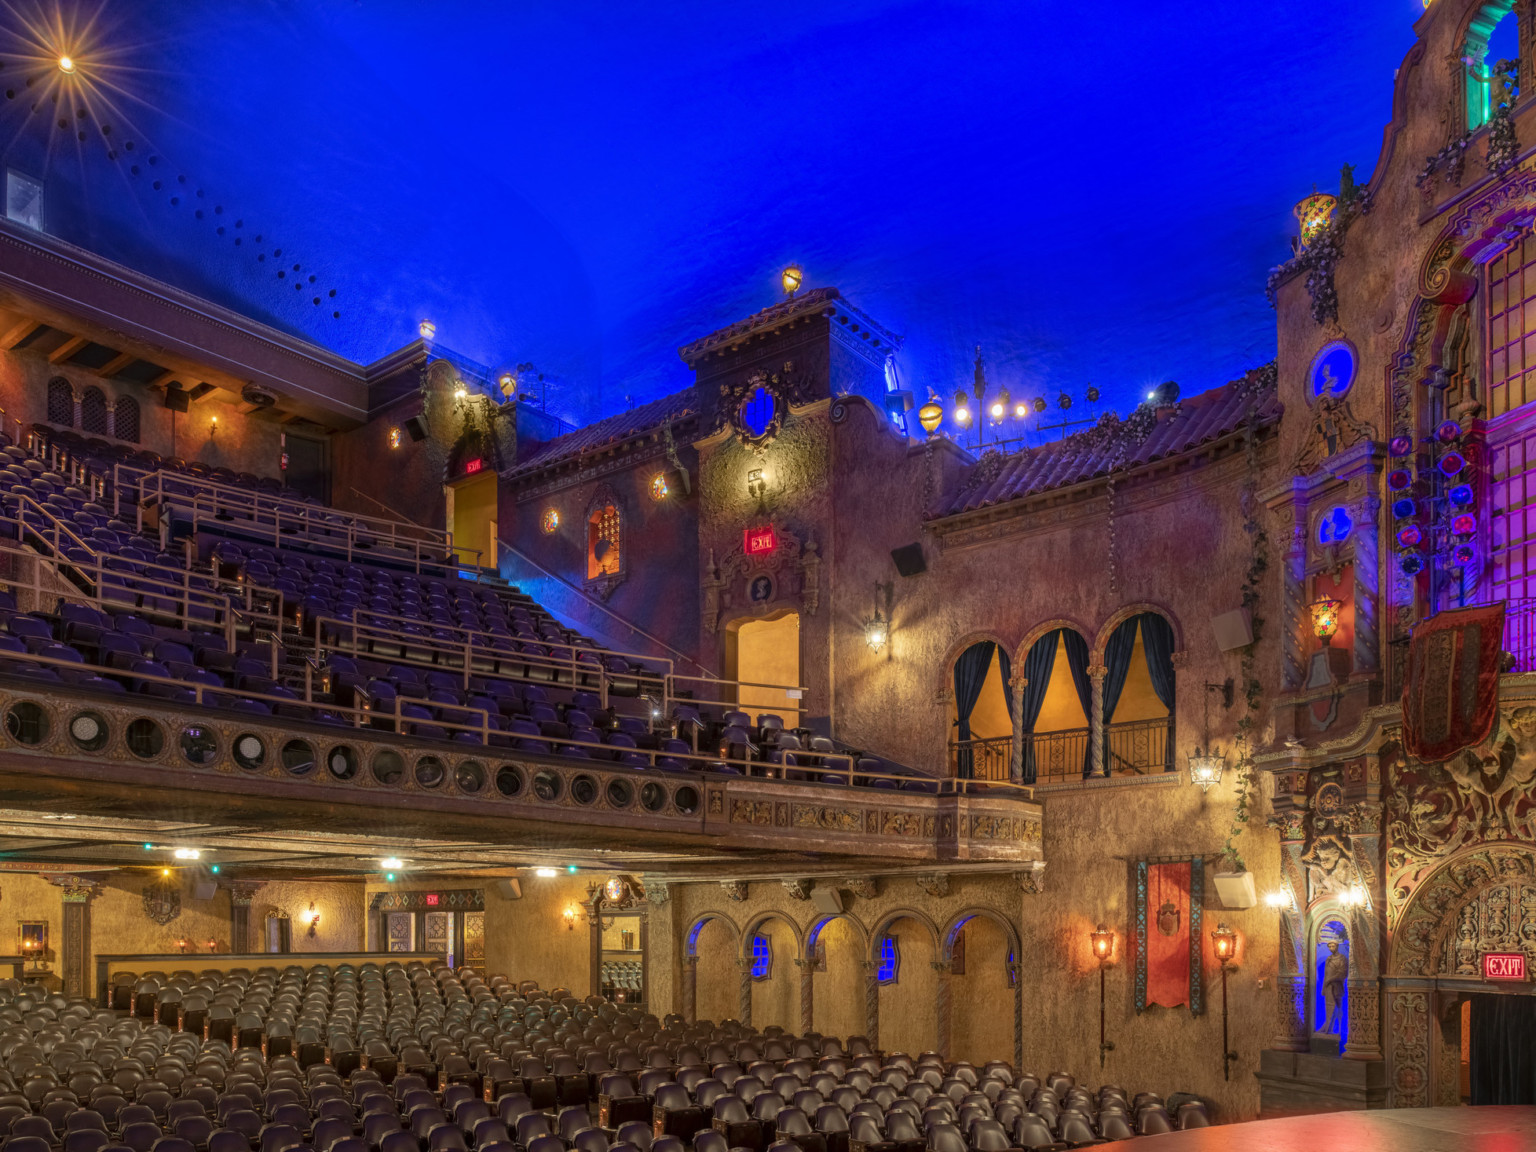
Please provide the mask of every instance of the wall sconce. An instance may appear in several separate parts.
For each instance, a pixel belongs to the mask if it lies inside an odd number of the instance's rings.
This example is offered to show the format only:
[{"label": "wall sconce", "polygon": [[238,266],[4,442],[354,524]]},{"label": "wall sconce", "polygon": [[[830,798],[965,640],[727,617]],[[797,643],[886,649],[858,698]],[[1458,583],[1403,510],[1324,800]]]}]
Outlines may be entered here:
[{"label": "wall sconce", "polygon": [[190,942],[187,938],[180,938],[175,941],[175,945],[179,952],[183,954],[187,954],[189,950]]},{"label": "wall sconce", "polygon": [[216,415],[210,417],[209,435],[212,437],[216,435],[219,427],[219,417]]},{"label": "wall sconce", "polygon": [[435,338],[436,330],[436,326],[432,321],[424,319],[419,324],[418,329],[421,339],[425,341],[430,341]]},{"label": "wall sconce", "polygon": [[1322,643],[1323,648],[1331,646],[1331,640],[1337,631],[1340,623],[1340,615],[1343,605],[1341,600],[1325,597],[1311,603],[1310,608],[1314,633]]},{"label": "wall sconce", "polygon": [[460,405],[464,403],[468,395],[467,386],[461,381],[459,381],[453,391],[452,396],[456,405]]},{"label": "wall sconce", "polygon": [[1362,884],[1356,884],[1351,886],[1339,895],[1339,902],[1346,907],[1368,907],[1370,902],[1368,890]]},{"label": "wall sconce", "polygon": [[389,434],[389,447],[392,449],[397,449],[401,446],[402,440],[401,428],[391,428]]},{"label": "wall sconce", "polygon": [[1228,966],[1235,957],[1238,944],[1237,934],[1221,922],[1212,932],[1213,949],[1221,967],[1222,987],[1222,1052],[1224,1080],[1230,1080],[1230,1066],[1239,1057],[1230,1047],[1228,1028],[1228,1013],[1227,982]]},{"label": "wall sconce", "polygon": [[217,939],[211,938],[206,941],[206,944],[210,953],[215,953],[217,950]]},{"label": "wall sconce", "polygon": [[1101,923],[1094,932],[1090,933],[1093,953],[1099,965],[1100,975],[1100,1035],[1099,1048],[1101,1070],[1104,1066],[1107,1052],[1114,1049],[1114,1043],[1106,1040],[1106,971],[1112,960],[1116,934]]},{"label": "wall sconce", "polygon": [[798,266],[793,264],[786,267],[781,274],[781,284],[787,297],[792,298],[803,283],[803,270]]},{"label": "wall sconce", "polygon": [[308,924],[307,936],[315,937],[320,918],[320,914],[316,909],[312,900],[306,911],[301,913],[300,920]]},{"label": "wall sconce", "polygon": [[578,910],[573,904],[565,908],[562,915],[566,928],[571,931],[574,931],[579,914]]}]

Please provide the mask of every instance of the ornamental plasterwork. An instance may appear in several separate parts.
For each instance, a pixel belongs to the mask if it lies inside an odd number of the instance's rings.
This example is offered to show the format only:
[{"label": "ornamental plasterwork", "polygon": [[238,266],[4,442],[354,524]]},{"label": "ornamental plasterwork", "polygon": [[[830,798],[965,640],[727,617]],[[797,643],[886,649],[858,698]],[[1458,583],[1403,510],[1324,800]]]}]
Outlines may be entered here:
[{"label": "ornamental plasterwork", "polygon": [[734,880],[720,881],[721,889],[728,900],[734,903],[744,902],[747,898],[748,886],[745,881]]},{"label": "ornamental plasterwork", "polygon": [[813,884],[809,878],[789,878],[782,881],[782,885],[786,893],[793,899],[799,901],[809,900]]}]

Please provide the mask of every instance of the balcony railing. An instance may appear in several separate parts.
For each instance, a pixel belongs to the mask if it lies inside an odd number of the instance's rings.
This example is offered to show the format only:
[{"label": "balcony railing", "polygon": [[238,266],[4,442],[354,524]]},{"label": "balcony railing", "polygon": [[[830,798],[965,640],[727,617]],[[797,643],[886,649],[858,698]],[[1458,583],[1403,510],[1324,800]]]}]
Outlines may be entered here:
[{"label": "balcony railing", "polygon": [[[1108,775],[1144,775],[1168,771],[1168,717],[1151,720],[1109,725],[1106,731],[1106,766]],[[1091,767],[1088,760],[1090,729],[1076,729],[1026,734],[1024,775],[1027,781],[1032,766],[1034,783],[1055,783],[1081,780]],[[955,778],[1005,782],[1010,780],[1012,736],[952,742],[949,747],[950,773]]]}]

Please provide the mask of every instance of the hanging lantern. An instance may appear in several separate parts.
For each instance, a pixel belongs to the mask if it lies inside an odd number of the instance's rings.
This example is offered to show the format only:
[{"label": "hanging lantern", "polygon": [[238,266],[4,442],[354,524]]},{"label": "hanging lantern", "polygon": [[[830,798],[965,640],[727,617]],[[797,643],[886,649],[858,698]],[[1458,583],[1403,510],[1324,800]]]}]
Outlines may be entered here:
[{"label": "hanging lantern", "polygon": [[1214,754],[1214,748],[1207,752],[1201,752],[1198,748],[1187,757],[1191,781],[1205,792],[1212,786],[1220,782],[1224,768],[1224,757]]},{"label": "hanging lantern", "polygon": [[1295,206],[1294,213],[1299,223],[1302,246],[1309,246],[1320,232],[1330,225],[1338,203],[1337,198],[1329,193],[1315,193],[1306,197]]}]

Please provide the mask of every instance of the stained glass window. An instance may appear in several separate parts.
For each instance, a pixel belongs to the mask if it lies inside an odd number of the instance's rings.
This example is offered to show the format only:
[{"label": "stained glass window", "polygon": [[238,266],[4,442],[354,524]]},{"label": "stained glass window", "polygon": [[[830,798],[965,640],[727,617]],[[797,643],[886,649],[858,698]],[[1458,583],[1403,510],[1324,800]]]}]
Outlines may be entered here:
[{"label": "stained glass window", "polygon": [[898,942],[896,936],[887,934],[880,942],[877,966],[877,982],[884,984],[895,984],[898,980],[900,959]]},{"label": "stained glass window", "polygon": [[771,942],[767,936],[759,934],[753,937],[751,947],[751,972],[753,980],[766,980],[771,976],[772,957]]}]

